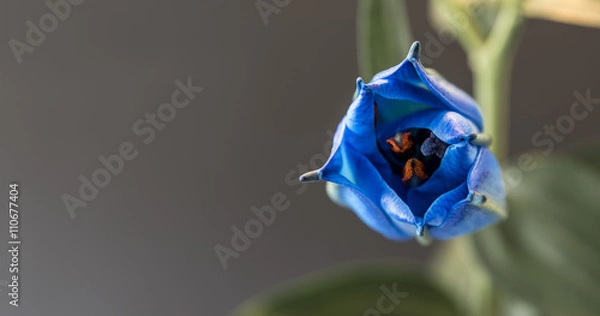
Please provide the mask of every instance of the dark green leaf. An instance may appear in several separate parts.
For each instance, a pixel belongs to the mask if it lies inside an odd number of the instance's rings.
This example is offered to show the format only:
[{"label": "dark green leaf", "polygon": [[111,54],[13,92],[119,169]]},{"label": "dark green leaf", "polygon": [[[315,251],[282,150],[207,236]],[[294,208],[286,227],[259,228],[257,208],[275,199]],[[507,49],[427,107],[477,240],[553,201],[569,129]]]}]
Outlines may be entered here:
[{"label": "dark green leaf", "polygon": [[[441,316],[459,315],[453,305],[424,273],[415,270],[403,268],[399,263],[391,264],[361,265],[341,270],[337,269],[329,272],[303,278],[290,285],[275,290],[246,302],[232,313],[233,316],[323,316],[379,315],[428,316],[432,315]],[[396,292],[397,296],[390,299],[389,292]],[[378,309],[378,300],[385,310]]]},{"label": "dark green leaf", "polygon": [[509,219],[505,222],[475,235],[475,240],[479,254],[497,284],[510,293],[533,304],[540,310],[550,315],[597,315],[600,308],[600,225],[600,150],[593,151],[589,150],[569,157],[557,157],[550,159],[536,159],[540,166],[532,171],[523,173],[523,180],[509,190]]},{"label": "dark green leaf", "polygon": [[397,64],[404,59],[413,41],[410,29],[409,19],[404,0],[359,0],[357,25],[358,59],[360,76],[367,81],[376,73],[386,69]]}]

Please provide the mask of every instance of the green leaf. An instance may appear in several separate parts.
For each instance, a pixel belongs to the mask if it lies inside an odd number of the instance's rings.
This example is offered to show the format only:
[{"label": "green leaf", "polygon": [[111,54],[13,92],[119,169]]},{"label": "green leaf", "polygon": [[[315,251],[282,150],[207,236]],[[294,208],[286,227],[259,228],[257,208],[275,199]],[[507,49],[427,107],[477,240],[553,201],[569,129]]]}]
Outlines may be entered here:
[{"label": "green leaf", "polygon": [[433,281],[427,277],[423,271],[405,268],[399,263],[378,264],[373,264],[348,267],[341,270],[339,268],[300,279],[288,285],[252,299],[242,305],[230,315],[235,316],[322,316],[377,315],[446,316],[459,315],[453,303],[435,286]]},{"label": "green leaf", "polygon": [[404,0],[359,0],[358,9],[357,29],[358,58],[359,70],[360,76],[369,81],[375,73],[384,70],[397,64],[404,59],[410,47],[413,42],[406,5]]},{"label": "green leaf", "polygon": [[474,238],[478,253],[495,282],[503,289],[515,296],[536,306],[540,311],[549,315],[597,315],[600,308],[600,225],[600,150],[590,150],[569,156],[555,157],[548,159],[537,159],[539,167],[532,171],[523,173],[523,180],[514,187],[510,187],[508,198],[510,217],[506,222],[476,234]]}]

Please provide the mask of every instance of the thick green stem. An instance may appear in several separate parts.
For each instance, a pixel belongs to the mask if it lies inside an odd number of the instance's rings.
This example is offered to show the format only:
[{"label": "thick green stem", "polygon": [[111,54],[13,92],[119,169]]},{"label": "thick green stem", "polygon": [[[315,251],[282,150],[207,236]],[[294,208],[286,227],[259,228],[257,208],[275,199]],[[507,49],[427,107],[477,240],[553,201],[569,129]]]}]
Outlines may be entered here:
[{"label": "thick green stem", "polygon": [[490,148],[502,163],[508,155],[509,123],[509,108],[510,78],[511,72],[510,61],[501,62],[488,60],[484,55],[480,58],[472,61],[471,65],[473,69],[473,84],[474,96],[481,106],[484,114],[484,123],[486,132],[494,138]]},{"label": "thick green stem", "polygon": [[509,122],[510,98],[510,80],[516,45],[518,41],[523,19],[522,0],[507,0],[503,4],[489,35],[481,46],[473,48],[467,51],[473,72],[474,96],[481,106],[484,114],[484,123],[486,132],[492,136],[494,140],[490,148],[503,163],[508,158],[508,142],[510,126]]}]

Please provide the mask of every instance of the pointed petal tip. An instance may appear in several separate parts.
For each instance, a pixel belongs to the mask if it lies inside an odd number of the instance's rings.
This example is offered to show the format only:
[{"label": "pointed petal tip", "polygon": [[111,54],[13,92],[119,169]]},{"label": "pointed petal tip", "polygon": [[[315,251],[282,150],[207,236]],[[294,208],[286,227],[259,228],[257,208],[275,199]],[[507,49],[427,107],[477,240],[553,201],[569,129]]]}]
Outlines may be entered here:
[{"label": "pointed petal tip", "polygon": [[472,192],[469,194],[469,198],[472,204],[475,205],[483,205],[487,200],[487,196],[478,192]]},{"label": "pointed petal tip", "polygon": [[317,182],[322,181],[321,176],[321,172],[318,170],[312,170],[314,171],[310,171],[300,176],[299,179],[300,182]]},{"label": "pointed petal tip", "polygon": [[417,225],[416,228],[416,235],[420,237],[422,237],[424,233],[425,227],[420,225]]},{"label": "pointed petal tip", "polygon": [[479,133],[481,134],[473,134],[469,135],[469,142],[474,145],[487,147],[492,143],[492,139],[491,135],[487,134]]},{"label": "pointed petal tip", "polygon": [[420,62],[420,59],[421,45],[419,41],[415,41],[411,46],[409,52],[407,56],[408,59],[413,59]]},{"label": "pointed petal tip", "polygon": [[416,230],[417,236],[416,234],[416,238],[417,242],[423,246],[427,246],[431,244],[433,240],[426,226],[418,225],[416,226]]},{"label": "pointed petal tip", "polygon": [[356,85],[357,93],[359,93],[366,87],[368,88],[367,84],[364,81],[362,77],[358,77],[356,81]]}]

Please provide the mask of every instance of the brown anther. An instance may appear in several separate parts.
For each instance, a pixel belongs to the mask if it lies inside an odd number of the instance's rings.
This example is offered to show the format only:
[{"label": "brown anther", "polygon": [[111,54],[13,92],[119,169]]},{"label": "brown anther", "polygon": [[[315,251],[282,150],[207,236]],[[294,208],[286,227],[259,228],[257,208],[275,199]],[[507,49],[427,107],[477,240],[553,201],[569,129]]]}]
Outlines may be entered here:
[{"label": "brown anther", "polygon": [[412,148],[413,144],[414,144],[413,140],[412,135],[410,132],[406,132],[401,134],[402,135],[400,138],[398,134],[394,137],[387,139],[385,142],[391,146],[391,150],[395,153],[403,153]]},{"label": "brown anther", "polygon": [[403,176],[402,180],[404,184],[405,183],[412,179],[413,176],[416,176],[420,181],[425,180],[429,177],[425,172],[425,167],[424,163],[415,158],[410,158],[406,163],[403,170]]}]

